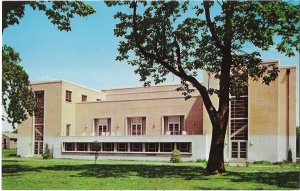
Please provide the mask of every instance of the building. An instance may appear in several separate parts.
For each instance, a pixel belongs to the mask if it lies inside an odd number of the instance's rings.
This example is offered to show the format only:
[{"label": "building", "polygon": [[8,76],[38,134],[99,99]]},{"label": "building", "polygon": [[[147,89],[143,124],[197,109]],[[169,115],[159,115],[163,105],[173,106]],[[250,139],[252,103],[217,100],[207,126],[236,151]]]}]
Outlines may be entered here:
[{"label": "building", "polygon": [[[101,159],[159,160],[169,160],[171,153],[175,147],[181,151],[183,160],[208,159],[212,130],[211,125],[200,95],[195,91],[189,100],[185,100],[180,92],[174,91],[180,85],[166,85],[146,87],[116,88],[99,91],[90,89],[76,84],[64,81],[47,81],[49,82],[32,83],[31,87],[35,93],[36,101],[43,109],[39,114],[23,122],[19,127],[19,134],[18,155],[29,157],[42,155],[45,143],[49,144],[55,158],[93,159],[94,155],[91,145],[94,141],[99,141],[102,145],[100,155]],[[249,86],[239,98],[232,97],[230,105],[230,116],[225,146],[225,161],[254,161],[267,160],[273,162],[286,160],[288,149],[291,149],[295,161],[296,145],[296,67],[280,67],[280,73],[277,79],[268,86],[264,85],[259,81],[249,81]],[[205,74],[203,85],[217,86],[218,82]],[[213,103],[217,103],[217,96],[212,96]],[[278,65],[278,61],[268,61]]]},{"label": "building", "polygon": [[2,148],[5,149],[17,149],[17,143],[18,135],[15,133],[4,132],[3,134],[2,132]]}]

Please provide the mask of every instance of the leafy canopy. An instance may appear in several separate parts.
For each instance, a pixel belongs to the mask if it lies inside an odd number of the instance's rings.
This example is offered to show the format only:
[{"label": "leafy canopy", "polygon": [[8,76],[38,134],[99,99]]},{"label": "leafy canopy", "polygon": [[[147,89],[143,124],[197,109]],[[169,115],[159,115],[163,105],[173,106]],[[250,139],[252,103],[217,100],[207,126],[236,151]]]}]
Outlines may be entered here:
[{"label": "leafy canopy", "polygon": [[91,6],[79,1],[53,1],[49,2],[45,1],[18,1],[14,2],[10,1],[3,1],[2,4],[3,9],[2,10],[2,31],[10,25],[19,24],[20,20],[25,14],[25,8],[28,4],[33,10],[38,10],[44,12],[48,18],[59,30],[64,31],[71,31],[70,19],[74,18],[74,15],[78,15],[84,17],[92,14],[96,12]]},{"label": "leafy canopy", "polygon": [[[118,50],[119,54],[116,59],[120,61],[126,60],[130,64],[138,68],[134,70],[148,86],[153,79],[155,84],[165,81],[168,73],[172,73],[180,77],[183,83],[197,77],[197,70],[205,70],[213,74],[216,78],[220,78],[222,66],[225,58],[229,56],[232,60],[228,63],[230,70],[230,92],[238,91],[247,85],[248,76],[255,80],[262,78],[263,83],[268,84],[277,77],[279,70],[273,65],[267,65],[261,64],[261,50],[268,50],[275,47],[277,51],[288,56],[293,56],[295,51],[300,51],[299,39],[299,6],[282,1],[263,2],[259,1],[209,2],[189,2],[167,1],[137,2],[135,16],[134,14],[135,1],[128,2],[106,2],[108,6],[119,5],[128,5],[132,8],[133,12],[119,12],[113,17],[119,20],[114,31],[115,36],[121,37]],[[215,10],[216,15],[210,19],[210,9]],[[219,90],[209,89],[209,93],[215,93],[219,94]],[[247,49],[247,47],[256,47],[256,49]],[[184,86],[185,91],[187,86]]]},{"label": "leafy canopy", "polygon": [[[2,46],[2,60],[3,66],[2,83],[2,104],[8,116],[2,116],[2,120],[6,119],[10,123],[15,127],[16,122],[18,124],[27,119],[28,115],[32,116],[35,112],[39,112],[34,100],[33,92],[28,88],[30,84],[28,77],[22,66],[18,65],[21,61],[19,54],[12,48],[6,45]],[[54,1],[50,2],[42,1],[2,1],[2,33],[7,28],[15,24],[19,24],[20,20],[25,14],[25,7],[28,6],[35,10],[43,11],[50,21],[61,31],[71,31],[71,20],[75,15],[86,16],[93,14],[95,11],[91,6],[79,1]]]},{"label": "leafy canopy", "polygon": [[27,119],[28,115],[32,116],[37,107],[34,101],[34,96],[32,92],[29,88],[29,81],[28,76],[23,67],[19,65],[21,61],[19,54],[14,51],[10,46],[4,45],[2,48],[2,104],[6,112],[7,116],[2,116],[2,121],[6,117],[7,121],[13,125],[18,124]]}]

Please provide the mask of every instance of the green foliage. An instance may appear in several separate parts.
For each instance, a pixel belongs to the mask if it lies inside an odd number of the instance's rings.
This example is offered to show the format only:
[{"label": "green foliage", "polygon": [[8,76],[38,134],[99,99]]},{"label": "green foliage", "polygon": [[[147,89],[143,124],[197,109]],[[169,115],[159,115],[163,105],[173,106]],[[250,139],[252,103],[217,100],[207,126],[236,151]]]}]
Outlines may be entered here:
[{"label": "green foliage", "polygon": [[[180,77],[182,86],[176,89],[182,92],[186,99],[191,98],[190,94],[194,88],[198,90],[200,94],[214,129],[212,137],[218,137],[218,141],[224,141],[226,135],[221,133],[226,130],[229,116],[229,94],[238,96],[244,88],[248,86],[248,77],[256,81],[260,79],[267,85],[277,78],[279,70],[275,64],[262,64],[260,52],[269,50],[275,47],[277,51],[288,56],[294,56],[295,52],[300,50],[300,24],[299,5],[284,1],[204,1],[200,2],[178,1],[128,1],[124,2],[107,2],[107,6],[128,6],[132,11],[117,12],[114,17],[118,22],[114,31],[115,36],[120,38],[118,50],[119,54],[115,59],[119,61],[125,61],[136,68],[135,73],[140,75],[140,81],[143,81],[145,86],[149,86],[153,82],[157,84],[165,81],[169,73]],[[220,156],[221,152],[216,145],[217,141],[211,141],[210,156],[207,167],[207,172],[225,172],[223,161]],[[212,88],[199,82],[198,77],[200,70],[205,70],[213,77],[220,80],[219,88]],[[217,94],[219,99],[218,108],[215,108],[209,94]],[[217,156],[218,158],[210,159]]]},{"label": "green foliage", "polygon": [[259,164],[268,165],[273,164],[271,162],[267,161],[263,161],[265,160],[261,161],[254,161],[253,164]]},{"label": "green foliage", "polygon": [[95,156],[95,165],[96,163],[96,162],[99,156],[99,152],[101,151],[101,143],[97,141],[93,141],[95,142],[91,143],[91,151],[93,151]]},{"label": "green foliage", "polygon": [[71,27],[70,20],[76,15],[84,17],[95,13],[95,10],[91,6],[79,1],[54,1],[50,2],[42,1],[2,1],[2,31],[10,25],[19,24],[20,20],[25,14],[25,7],[30,6],[34,10],[38,10],[44,12],[48,18],[59,30],[64,31],[70,31]]},{"label": "green foliage", "polygon": [[[3,62],[2,71],[2,104],[8,116],[2,116],[2,120],[6,119],[10,123],[15,127],[16,122],[18,124],[27,119],[28,115],[32,116],[34,112],[39,112],[34,100],[33,92],[29,88],[29,83],[28,76],[20,64],[21,60],[18,53],[14,51],[14,49],[6,45],[2,46],[2,64]],[[20,20],[25,14],[25,7],[28,6],[35,10],[43,11],[50,21],[52,23],[61,31],[70,31],[71,27],[70,23],[72,18],[76,15],[83,16],[87,16],[96,12],[91,6],[79,1],[54,1],[50,2],[42,1],[2,1],[2,32],[8,27],[15,24],[19,24]]]},{"label": "green foliage", "polygon": [[42,155],[43,159],[47,159],[51,158],[51,151],[48,144],[45,144],[45,146],[44,151]]},{"label": "green foliage", "polygon": [[[255,80],[262,78],[264,84],[268,84],[277,77],[278,68],[273,65],[268,66],[262,65],[259,51],[250,51],[246,52],[245,48],[252,46],[256,47],[261,50],[268,50],[275,46],[279,52],[284,53],[288,56],[294,55],[295,49],[300,51],[299,38],[299,5],[290,4],[286,2],[261,2],[257,1],[253,2],[221,2],[222,6],[213,19],[204,17],[204,13],[210,14],[210,8],[213,6],[217,8],[218,4],[213,2],[208,3],[168,1],[154,1],[148,2],[136,3],[136,15],[126,12],[118,12],[114,17],[119,20],[114,31],[115,36],[122,38],[119,44],[119,54],[115,60],[126,61],[131,65],[136,66],[135,73],[140,75],[140,80],[145,82],[145,85],[149,85],[153,79],[155,84],[165,81],[167,73],[172,73],[178,76],[184,82],[188,81],[193,83],[192,77],[197,77],[197,70],[205,70],[210,72],[217,78],[221,77],[222,61],[223,63],[226,55],[232,58],[228,66],[231,70],[230,81],[230,91],[240,91],[246,84],[248,75]],[[134,2],[117,3],[111,2],[106,2],[110,6],[124,4],[130,6],[133,10],[135,6]],[[183,88],[187,94],[189,93],[187,88]],[[218,90],[211,90],[211,92],[218,93]],[[281,39],[279,42],[274,39]],[[211,24],[208,24],[210,19]],[[226,51],[230,53],[225,54]]]},{"label": "green foliage", "polygon": [[204,159],[197,159],[196,162],[199,163],[206,163],[208,162]]},{"label": "green foliage", "polygon": [[290,148],[288,149],[287,158],[287,162],[293,162],[292,157],[292,152]]},{"label": "green foliage", "polygon": [[12,133],[16,133],[17,134],[18,133],[18,129],[17,128],[13,130]]},{"label": "green foliage", "polygon": [[37,112],[37,107],[34,101],[34,97],[33,93],[29,87],[30,82],[29,81],[28,76],[24,70],[22,66],[18,65],[21,60],[18,53],[14,51],[14,49],[6,45],[2,46],[2,104],[7,116],[2,116],[2,120],[6,119],[10,123],[15,126],[16,122],[18,124],[27,119],[28,115],[32,116],[35,110]]},{"label": "green foliage", "polygon": [[171,155],[170,162],[174,163],[178,163],[182,162],[181,158],[181,154],[179,150],[175,148],[172,153]]}]

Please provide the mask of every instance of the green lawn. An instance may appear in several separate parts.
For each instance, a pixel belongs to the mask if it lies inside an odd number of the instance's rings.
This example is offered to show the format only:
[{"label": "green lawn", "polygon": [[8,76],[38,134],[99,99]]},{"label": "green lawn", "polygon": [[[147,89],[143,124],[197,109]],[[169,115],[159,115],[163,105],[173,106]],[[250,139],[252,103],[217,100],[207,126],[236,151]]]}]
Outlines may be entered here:
[{"label": "green lawn", "polygon": [[2,158],[7,158],[16,157],[17,153],[17,150],[15,149],[3,149],[2,152]]},{"label": "green lawn", "polygon": [[2,161],[2,185],[3,189],[25,189],[37,190],[44,189],[62,189],[66,190],[73,189],[75,190],[80,189],[90,190],[95,189],[134,189],[138,190],[149,189],[179,189],[183,190],[190,189],[246,189],[250,190],[257,189],[266,189],[270,190],[279,189],[299,189],[299,166],[296,164],[274,165],[264,165],[260,164],[256,165],[252,164],[248,167],[227,167],[227,173],[222,175],[206,176],[204,172],[205,163],[188,162],[177,164],[171,164],[167,162],[131,161],[118,161],[98,160],[95,166],[92,161],[86,160],[54,159],[46,160],[34,158],[4,158]]}]

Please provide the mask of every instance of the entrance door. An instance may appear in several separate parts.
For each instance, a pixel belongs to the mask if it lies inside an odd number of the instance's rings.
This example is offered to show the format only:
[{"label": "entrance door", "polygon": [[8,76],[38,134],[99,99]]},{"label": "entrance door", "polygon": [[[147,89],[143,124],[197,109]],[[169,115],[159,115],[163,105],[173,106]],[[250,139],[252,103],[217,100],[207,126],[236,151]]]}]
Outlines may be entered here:
[{"label": "entrance door", "polygon": [[247,158],[247,141],[241,140],[237,140],[235,141],[231,141],[231,159],[236,160],[246,160]]},{"label": "entrance door", "polygon": [[43,142],[41,141],[35,141],[34,154],[37,155],[42,155],[43,153]]}]

